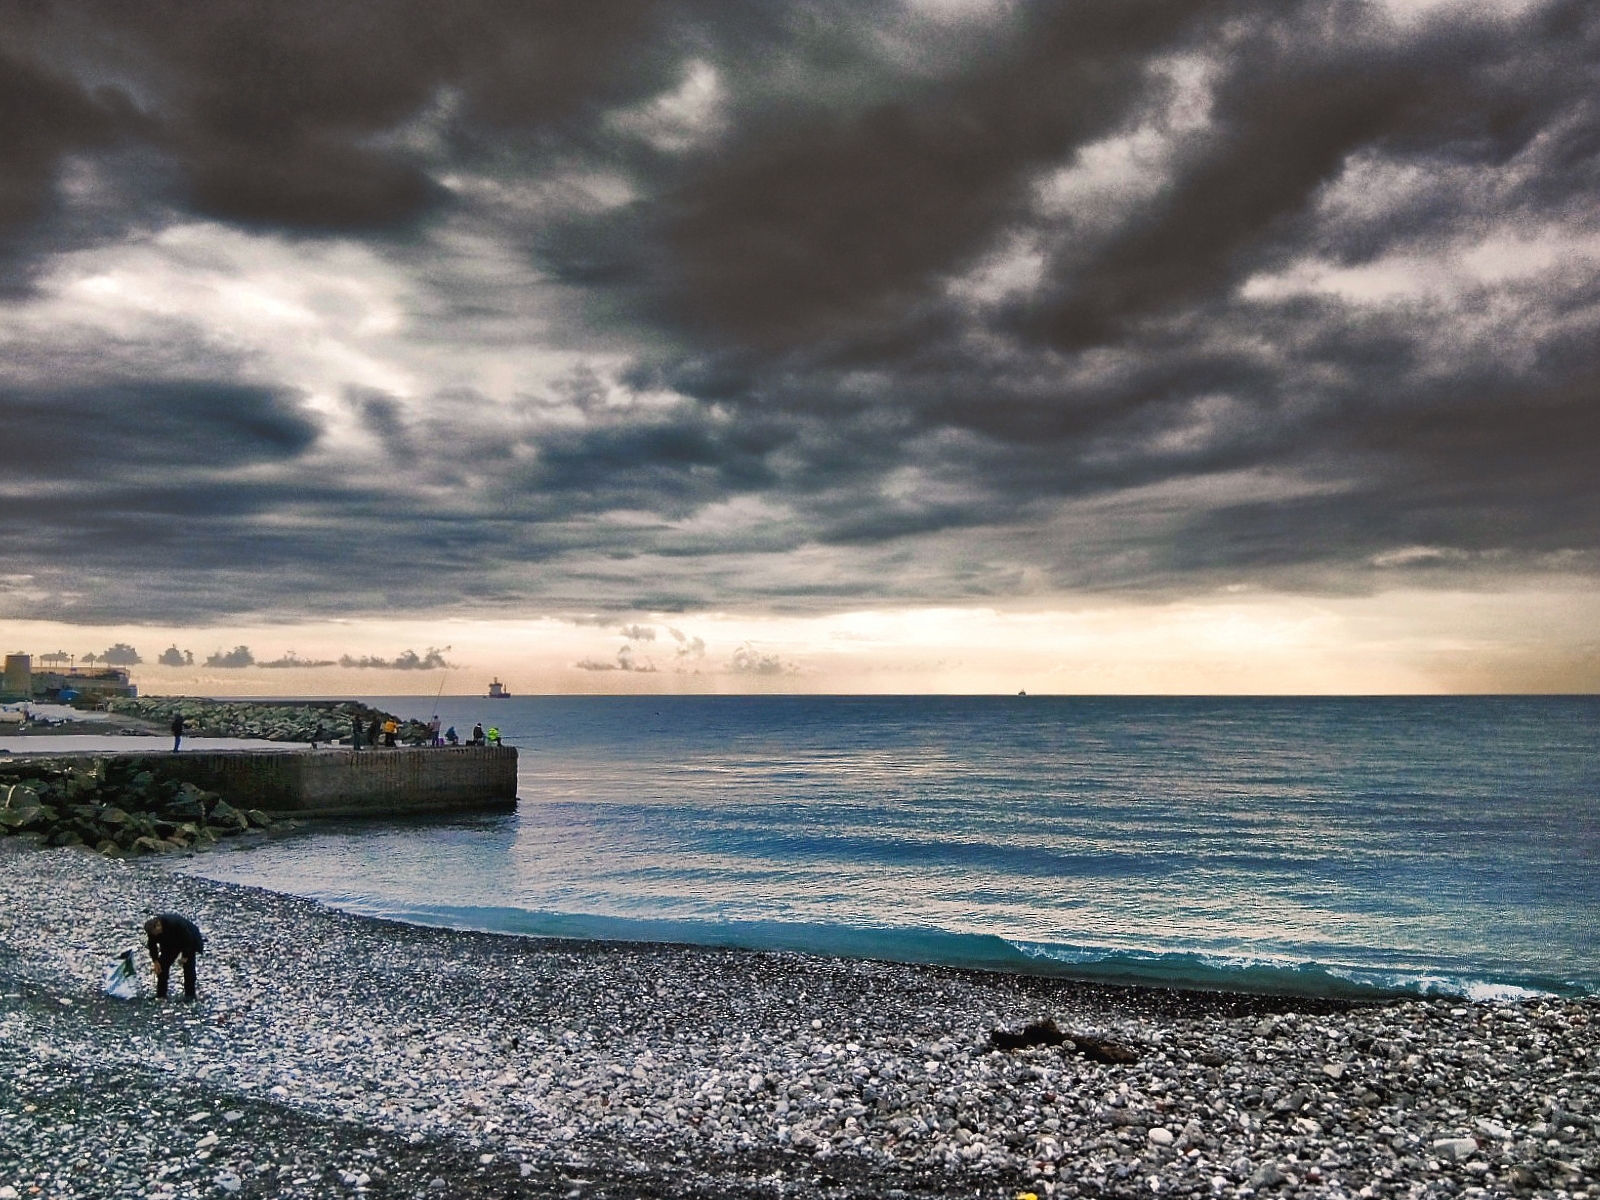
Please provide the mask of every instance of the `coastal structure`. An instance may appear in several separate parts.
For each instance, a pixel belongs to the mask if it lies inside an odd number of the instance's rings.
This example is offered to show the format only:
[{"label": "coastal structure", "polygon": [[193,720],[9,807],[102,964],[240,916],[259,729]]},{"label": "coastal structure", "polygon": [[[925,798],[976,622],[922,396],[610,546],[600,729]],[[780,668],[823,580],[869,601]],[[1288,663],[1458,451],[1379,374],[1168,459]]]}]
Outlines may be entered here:
[{"label": "coastal structure", "polygon": [[220,794],[236,807],[259,809],[274,817],[384,817],[515,808],[517,796],[517,751],[509,747],[416,747],[373,749],[203,751],[126,757],[141,760],[128,766],[151,771],[157,778],[178,780]]},{"label": "coastal structure", "polygon": [[126,668],[114,666],[34,671],[30,654],[8,654],[4,661],[4,672],[0,679],[0,701],[31,701],[68,703],[81,698],[98,703],[107,699],[137,696],[137,687],[131,683],[130,673]]},{"label": "coastal structure", "polygon": [[357,751],[352,749],[211,750],[158,753],[73,754],[8,760],[16,773],[45,776],[62,769],[89,770],[87,778],[99,801],[137,812],[155,805],[177,785],[190,785],[189,792],[215,794],[235,810],[256,810],[270,817],[387,817],[515,809],[517,798],[517,750],[503,746],[478,747],[411,747]]},{"label": "coastal structure", "polygon": [[5,655],[3,676],[0,676],[0,701],[28,700],[32,698],[32,684],[31,655],[18,653]]}]

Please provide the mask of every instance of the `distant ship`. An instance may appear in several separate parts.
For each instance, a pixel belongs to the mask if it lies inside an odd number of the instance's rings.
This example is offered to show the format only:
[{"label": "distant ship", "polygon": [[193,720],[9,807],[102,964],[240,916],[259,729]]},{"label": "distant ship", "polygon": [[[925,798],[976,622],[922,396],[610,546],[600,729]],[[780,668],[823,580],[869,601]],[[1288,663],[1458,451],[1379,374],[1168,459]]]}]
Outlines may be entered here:
[{"label": "distant ship", "polygon": [[496,699],[510,698],[511,694],[505,687],[497,677],[489,685],[487,698]]}]

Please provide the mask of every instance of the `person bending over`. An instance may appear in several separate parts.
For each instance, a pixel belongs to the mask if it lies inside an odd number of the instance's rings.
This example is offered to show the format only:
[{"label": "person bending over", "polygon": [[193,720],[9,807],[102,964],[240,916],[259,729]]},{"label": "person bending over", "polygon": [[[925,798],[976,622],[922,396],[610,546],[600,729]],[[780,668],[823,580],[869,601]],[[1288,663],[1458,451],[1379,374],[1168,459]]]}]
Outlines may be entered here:
[{"label": "person bending over", "polygon": [[167,998],[169,974],[173,962],[182,959],[185,997],[192,1000],[196,995],[196,973],[195,958],[203,949],[203,937],[198,927],[188,919],[174,913],[161,913],[148,920],[144,926],[147,937],[147,945],[156,977],[156,998]]}]

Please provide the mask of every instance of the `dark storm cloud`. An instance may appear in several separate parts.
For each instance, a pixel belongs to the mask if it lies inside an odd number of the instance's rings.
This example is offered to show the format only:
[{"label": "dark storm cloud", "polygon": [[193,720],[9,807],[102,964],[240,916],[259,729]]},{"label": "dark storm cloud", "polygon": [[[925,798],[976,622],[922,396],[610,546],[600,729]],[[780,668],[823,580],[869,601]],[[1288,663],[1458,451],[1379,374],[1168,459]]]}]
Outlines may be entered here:
[{"label": "dark storm cloud", "polygon": [[1336,6],[1311,41],[1294,17],[1269,22],[1235,51],[1246,68],[1230,72],[1215,94],[1213,115],[1216,131],[1205,154],[1183,168],[1144,218],[1133,222],[1083,268],[1062,270],[1054,296],[1022,319],[1037,324],[1036,335],[1068,349],[1120,339],[1130,321],[1185,307],[1219,292],[1304,229],[1295,227],[1317,189],[1333,179],[1349,155],[1365,147],[1391,147],[1471,161],[1503,161],[1541,129],[1537,115],[1552,98],[1529,95],[1513,49],[1509,53],[1492,32],[1443,30],[1396,47],[1363,46],[1363,10]]},{"label": "dark storm cloud", "polygon": [[529,6],[498,0],[476,0],[445,6],[415,1],[377,5],[296,0],[265,6],[235,0],[201,6],[60,0],[46,5],[13,6],[0,27],[12,55],[0,97],[15,116],[0,146],[17,179],[4,216],[37,211],[62,156],[116,133],[157,149],[178,167],[180,198],[198,213],[227,220],[313,232],[381,231],[411,224],[441,203],[446,193],[410,154],[381,142],[446,84],[469,89],[477,116],[492,130],[556,130],[607,98],[643,94],[657,79],[640,53],[658,27],[653,6],[578,0]]},{"label": "dark storm cloud", "polygon": [[395,398],[373,388],[351,387],[346,389],[346,398],[356,413],[363,426],[376,432],[391,460],[400,465],[409,465],[416,462],[418,454],[402,407]]},{"label": "dark storm cloud", "polygon": [[[1515,19],[1460,5],[1394,21],[1379,4],[1093,0],[1001,6],[941,24],[900,3],[806,5],[641,2],[129,5],[62,1],[0,16],[0,249],[23,290],[53,254],[194,217],[291,238],[367,239],[418,272],[442,329],[495,351],[525,335],[486,269],[430,275],[438,229],[466,230],[560,294],[550,334],[598,359],[511,401],[444,377],[416,396],[341,379],[344,413],[311,417],[295,384],[256,383],[275,369],[195,337],[217,377],[123,384],[0,382],[0,469],[50,503],[24,522],[0,517],[0,549],[47,592],[73,579],[122,579],[118,597],[74,593],[77,614],[229,612],[282,602],[300,612],[535,601],[582,610],[1007,595],[1027,575],[1054,587],[1169,591],[1220,580],[1363,589],[1404,574],[1488,578],[1557,564],[1593,572],[1600,508],[1584,450],[1600,432],[1600,191],[1600,13],[1575,0],[1536,5]],[[826,567],[786,565],[807,548],[835,553]],[[345,417],[365,449],[329,449]]]},{"label": "dark storm cloud", "polygon": [[56,480],[80,478],[94,486],[152,468],[219,467],[292,458],[308,449],[318,437],[318,425],[299,408],[298,398],[273,389],[203,382],[173,382],[45,391],[0,389],[0,419],[7,433],[0,445],[0,469],[14,477],[34,475]]},{"label": "dark storm cloud", "polygon": [[927,297],[939,275],[982,251],[998,223],[1018,217],[1027,173],[1047,166],[1122,118],[1140,90],[1145,56],[1180,41],[1196,6],[1137,0],[1042,7],[1025,15],[1006,50],[977,55],[967,71],[911,86],[856,108],[805,113],[770,112],[750,123],[725,155],[667,196],[661,217],[670,260],[669,308],[700,316],[715,335],[789,347],[819,337],[852,338],[861,322],[875,323]]}]

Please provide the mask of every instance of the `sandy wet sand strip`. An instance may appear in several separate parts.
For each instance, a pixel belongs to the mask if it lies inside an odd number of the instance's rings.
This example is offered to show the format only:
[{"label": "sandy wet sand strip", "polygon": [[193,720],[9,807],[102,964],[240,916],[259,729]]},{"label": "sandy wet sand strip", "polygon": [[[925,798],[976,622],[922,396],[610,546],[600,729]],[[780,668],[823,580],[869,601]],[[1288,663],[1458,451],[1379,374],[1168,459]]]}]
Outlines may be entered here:
[{"label": "sandy wet sand strip", "polygon": [[[1600,1057],[1593,1000],[1488,1005],[1425,1001],[1354,1007],[1253,997],[1103,988],[1043,979],[718,949],[542,940],[421,928],[348,916],[302,900],[172,873],[152,860],[124,861],[0,844],[0,1195],[371,1196],[830,1196],[1359,1195],[1600,1194]],[[190,913],[208,934],[197,1005],[101,997],[100,974],[153,910]],[[1042,1018],[1134,1049],[1137,1063],[1094,1062],[1069,1045],[997,1052],[988,1034]]]}]

